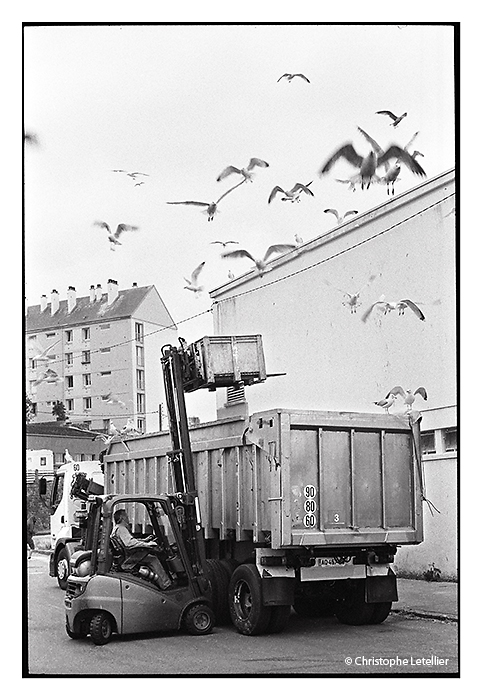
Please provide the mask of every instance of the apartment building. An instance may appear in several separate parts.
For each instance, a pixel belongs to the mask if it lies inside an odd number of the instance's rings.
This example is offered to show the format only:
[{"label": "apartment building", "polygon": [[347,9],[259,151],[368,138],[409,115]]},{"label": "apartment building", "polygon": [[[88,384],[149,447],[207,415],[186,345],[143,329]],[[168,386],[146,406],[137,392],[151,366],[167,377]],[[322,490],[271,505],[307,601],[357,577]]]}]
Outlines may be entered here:
[{"label": "apartment building", "polygon": [[129,289],[119,290],[117,281],[109,278],[105,292],[100,284],[90,285],[89,296],[77,297],[74,286],[68,287],[66,299],[61,300],[58,290],[53,290],[49,301],[46,295],[41,296],[40,305],[27,306],[25,322],[26,393],[33,403],[33,423],[57,420],[52,411],[55,401],[61,401],[71,422],[96,430],[107,429],[111,420],[117,428],[122,428],[130,419],[136,429],[142,432],[157,430],[159,426],[159,404],[163,402],[163,386],[160,362],[160,347],[168,343],[177,344],[177,328],[154,285],[139,287],[135,284]]}]

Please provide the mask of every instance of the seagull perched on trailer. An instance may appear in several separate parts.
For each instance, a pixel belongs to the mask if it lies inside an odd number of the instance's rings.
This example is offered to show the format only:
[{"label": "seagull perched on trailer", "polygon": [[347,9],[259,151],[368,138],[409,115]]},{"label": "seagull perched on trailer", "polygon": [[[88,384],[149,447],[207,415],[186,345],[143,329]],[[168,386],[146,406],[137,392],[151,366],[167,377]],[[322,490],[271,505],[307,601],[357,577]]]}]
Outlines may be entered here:
[{"label": "seagull perched on trailer", "polygon": [[380,407],[384,408],[387,413],[389,413],[389,409],[394,403],[396,399],[397,398],[395,394],[391,393],[389,393],[386,398],[381,399],[380,401],[374,402],[374,405],[380,406]]},{"label": "seagull perched on trailer", "polygon": [[270,165],[265,161],[258,158],[251,158],[247,167],[245,168],[238,168],[232,165],[227,166],[220,174],[217,178],[218,182],[225,178],[231,174],[236,173],[240,175],[244,178],[243,182],[248,181],[252,181],[255,174],[251,172],[255,167],[266,168]]},{"label": "seagull perched on trailer", "polygon": [[243,249],[227,252],[222,254],[222,258],[239,258],[246,257],[253,261],[261,277],[263,275],[269,258],[276,253],[282,254],[294,250],[297,245],[289,244],[276,244],[269,247],[262,258],[256,258],[250,253],[247,250]]},{"label": "seagull perched on trailer", "polygon": [[280,198],[283,201],[291,201],[292,203],[300,201],[300,195],[302,191],[309,195],[314,196],[313,192],[308,188],[312,183],[312,181],[305,185],[298,183],[295,184],[292,189],[287,191],[276,185],[271,192],[268,199],[268,204],[272,202],[272,201],[279,192],[286,196]]},{"label": "seagull perched on trailer", "polygon": [[352,143],[347,143],[337,150],[326,162],[322,167],[319,172],[320,177],[329,172],[338,159],[342,157],[360,170],[357,174],[360,178],[362,189],[368,189],[372,182],[379,182],[380,178],[375,174],[378,167],[387,163],[392,159],[398,159],[404,163],[411,171],[420,176],[424,176],[425,172],[416,160],[401,147],[393,144],[385,151],[362,129],[358,126],[358,130],[362,133],[372,146],[372,150],[364,157],[359,154],[355,149]]},{"label": "seagull perched on trailer", "polygon": [[376,114],[380,114],[388,116],[392,121],[391,125],[395,128],[397,128],[401,121],[406,117],[408,113],[406,112],[399,116],[397,116],[392,112],[388,110],[383,110],[381,111],[377,111]]},{"label": "seagull perched on trailer", "polygon": [[399,395],[403,397],[407,407],[406,411],[410,412],[415,401],[415,396],[418,394],[426,401],[428,397],[426,390],[423,386],[419,387],[413,392],[409,389],[405,391],[402,387],[397,385],[391,389],[389,393],[386,398],[392,395],[395,396]]},{"label": "seagull perched on trailer", "polygon": [[385,296],[383,295],[366,310],[362,317],[362,320],[365,324],[372,312],[376,307],[380,308],[383,312],[384,315],[394,310],[398,310],[399,315],[404,315],[405,309],[410,308],[421,321],[425,321],[425,316],[417,305],[409,299],[404,299],[397,301],[385,301]]}]

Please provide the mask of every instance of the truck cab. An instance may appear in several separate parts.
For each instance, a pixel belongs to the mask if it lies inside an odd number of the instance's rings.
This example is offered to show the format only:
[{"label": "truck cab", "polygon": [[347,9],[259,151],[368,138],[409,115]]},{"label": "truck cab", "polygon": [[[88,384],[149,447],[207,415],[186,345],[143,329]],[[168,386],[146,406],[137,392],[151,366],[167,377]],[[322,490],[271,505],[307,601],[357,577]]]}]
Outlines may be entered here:
[{"label": "truck cab", "polygon": [[67,579],[70,572],[70,560],[74,551],[81,547],[79,522],[86,509],[86,502],[76,498],[72,498],[70,494],[72,481],[78,473],[84,473],[87,479],[92,480],[98,493],[103,493],[104,481],[104,476],[101,463],[97,461],[87,461],[77,462],[73,461],[66,463],[59,467],[54,476],[50,499],[50,512],[51,552],[49,564],[49,574],[57,579],[59,586],[65,590],[67,586]]}]

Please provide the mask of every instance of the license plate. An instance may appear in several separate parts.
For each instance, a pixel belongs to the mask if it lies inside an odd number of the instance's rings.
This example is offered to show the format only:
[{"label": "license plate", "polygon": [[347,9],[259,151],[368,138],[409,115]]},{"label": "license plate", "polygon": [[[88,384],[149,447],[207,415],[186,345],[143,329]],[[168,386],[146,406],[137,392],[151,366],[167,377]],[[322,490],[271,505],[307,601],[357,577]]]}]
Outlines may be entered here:
[{"label": "license plate", "polygon": [[351,561],[351,557],[343,556],[338,557],[320,557],[316,558],[316,566],[325,567],[341,566],[345,566]]}]

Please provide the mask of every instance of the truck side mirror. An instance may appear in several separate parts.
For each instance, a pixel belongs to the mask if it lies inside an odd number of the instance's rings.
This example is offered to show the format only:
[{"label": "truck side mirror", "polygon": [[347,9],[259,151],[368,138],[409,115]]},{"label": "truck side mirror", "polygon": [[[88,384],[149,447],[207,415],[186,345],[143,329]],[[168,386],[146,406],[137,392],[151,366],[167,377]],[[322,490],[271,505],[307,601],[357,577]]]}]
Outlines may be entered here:
[{"label": "truck side mirror", "polygon": [[47,481],[45,477],[41,477],[39,480],[38,489],[39,487],[39,496],[45,496],[47,493]]}]

